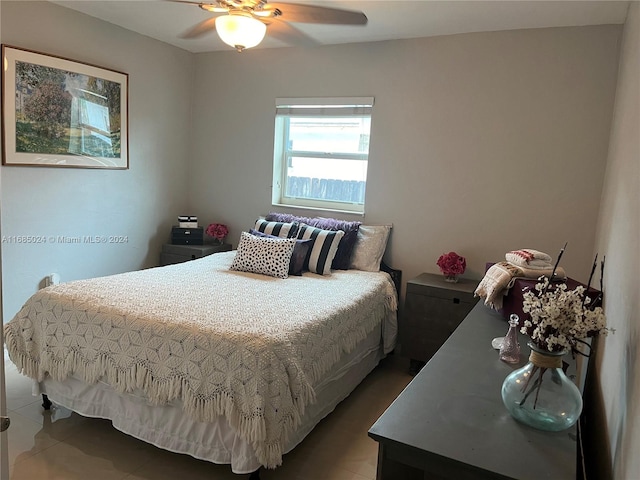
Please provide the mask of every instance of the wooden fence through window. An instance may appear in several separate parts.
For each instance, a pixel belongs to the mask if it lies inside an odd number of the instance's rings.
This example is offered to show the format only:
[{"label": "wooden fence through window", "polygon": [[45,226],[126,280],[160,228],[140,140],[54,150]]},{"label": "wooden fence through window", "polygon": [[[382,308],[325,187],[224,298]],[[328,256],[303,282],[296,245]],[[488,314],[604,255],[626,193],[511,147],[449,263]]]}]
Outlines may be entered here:
[{"label": "wooden fence through window", "polygon": [[286,196],[339,201],[362,204],[364,203],[366,181],[355,181],[328,179],[322,179],[306,177],[289,177],[286,192]]}]

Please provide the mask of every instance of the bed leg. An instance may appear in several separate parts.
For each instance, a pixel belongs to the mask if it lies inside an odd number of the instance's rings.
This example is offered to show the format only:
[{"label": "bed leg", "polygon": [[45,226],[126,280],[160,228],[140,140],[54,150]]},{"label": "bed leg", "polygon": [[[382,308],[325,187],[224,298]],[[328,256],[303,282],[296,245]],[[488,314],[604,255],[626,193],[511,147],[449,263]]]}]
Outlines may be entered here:
[{"label": "bed leg", "polygon": [[255,471],[250,474],[249,480],[260,480],[260,467],[259,469]]},{"label": "bed leg", "polygon": [[46,410],[50,410],[51,406],[52,406],[52,402],[51,402],[46,394],[42,394],[43,404],[42,402],[42,407]]}]

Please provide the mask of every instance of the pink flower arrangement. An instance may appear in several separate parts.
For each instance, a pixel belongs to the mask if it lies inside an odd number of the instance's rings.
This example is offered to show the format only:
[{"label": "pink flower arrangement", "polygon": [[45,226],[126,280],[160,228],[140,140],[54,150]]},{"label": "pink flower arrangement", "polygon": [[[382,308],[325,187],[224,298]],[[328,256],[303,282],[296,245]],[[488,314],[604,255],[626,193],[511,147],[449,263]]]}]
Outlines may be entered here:
[{"label": "pink flower arrangement", "polygon": [[229,231],[227,226],[223,224],[216,223],[212,223],[207,227],[206,231],[205,231],[207,235],[212,237],[220,241],[221,241],[228,235]]},{"label": "pink flower arrangement", "polygon": [[450,252],[440,256],[437,262],[436,262],[440,269],[442,273],[446,276],[452,276],[459,275],[464,273],[466,268],[466,259],[454,252]]}]

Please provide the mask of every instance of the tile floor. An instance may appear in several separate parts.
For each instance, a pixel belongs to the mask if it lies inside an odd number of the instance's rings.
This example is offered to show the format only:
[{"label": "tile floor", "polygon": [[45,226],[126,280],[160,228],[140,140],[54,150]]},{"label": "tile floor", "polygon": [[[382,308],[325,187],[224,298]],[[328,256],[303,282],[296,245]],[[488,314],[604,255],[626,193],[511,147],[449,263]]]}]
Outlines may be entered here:
[{"label": "tile floor", "polygon": [[[19,374],[5,354],[8,414],[12,422],[8,431],[10,480],[169,480],[245,480],[249,475],[234,475],[227,465],[217,465],[190,457],[161,450],[118,431],[106,420],[84,418],[63,408],[54,408],[48,413],[41,408],[41,397],[31,396],[31,380]],[[412,378],[408,373],[408,360],[393,354],[383,361],[336,410],[321,422],[300,445],[284,457],[282,466],[274,470],[266,470],[261,473],[262,480],[375,480],[377,453],[377,443],[367,436],[368,429]]]}]

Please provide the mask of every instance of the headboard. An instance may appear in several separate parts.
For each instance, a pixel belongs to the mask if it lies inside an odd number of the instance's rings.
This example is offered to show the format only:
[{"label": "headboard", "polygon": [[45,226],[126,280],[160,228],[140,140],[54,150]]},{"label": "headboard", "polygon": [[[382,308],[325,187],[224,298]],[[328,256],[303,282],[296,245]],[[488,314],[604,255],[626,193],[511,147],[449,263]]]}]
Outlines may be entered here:
[{"label": "headboard", "polygon": [[397,295],[399,301],[400,295],[402,275],[402,271],[400,270],[394,269],[389,266],[384,262],[381,262],[380,267],[381,271],[383,271],[389,274],[395,286]]}]

